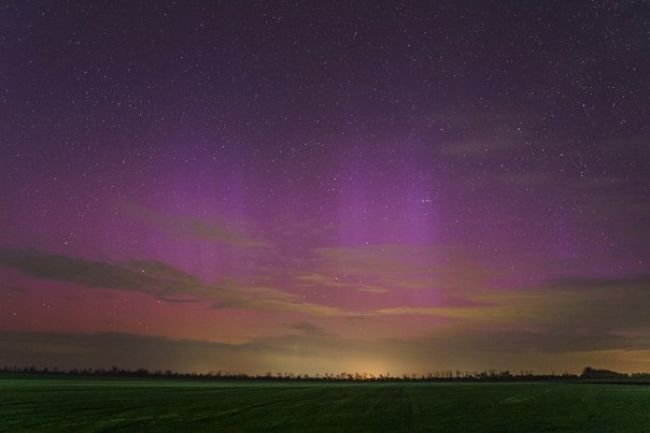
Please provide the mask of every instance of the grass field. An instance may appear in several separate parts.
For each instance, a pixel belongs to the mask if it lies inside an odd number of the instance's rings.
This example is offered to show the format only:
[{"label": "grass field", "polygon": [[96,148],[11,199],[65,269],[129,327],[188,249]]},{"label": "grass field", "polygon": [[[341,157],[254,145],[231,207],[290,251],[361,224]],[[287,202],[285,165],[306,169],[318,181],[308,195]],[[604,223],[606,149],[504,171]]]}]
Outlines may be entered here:
[{"label": "grass field", "polygon": [[527,432],[608,432],[650,432],[650,387],[635,385],[515,383],[503,384],[429,384],[425,383],[383,384],[232,383],[198,382],[149,379],[75,379],[0,378],[0,432],[169,432],[180,433],[203,432],[433,432]]}]

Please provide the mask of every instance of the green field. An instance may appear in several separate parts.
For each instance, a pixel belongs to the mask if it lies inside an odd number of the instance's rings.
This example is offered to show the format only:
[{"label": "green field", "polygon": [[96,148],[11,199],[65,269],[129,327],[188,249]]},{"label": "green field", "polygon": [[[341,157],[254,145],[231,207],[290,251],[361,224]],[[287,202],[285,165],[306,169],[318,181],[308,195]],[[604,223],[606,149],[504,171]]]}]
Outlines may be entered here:
[{"label": "green field", "polygon": [[198,382],[150,379],[0,378],[0,432],[170,432],[179,433],[202,432],[417,432],[527,432],[635,432],[650,432],[650,387],[637,385],[515,383],[503,384],[474,383],[466,384],[395,383],[391,384],[346,384]]}]

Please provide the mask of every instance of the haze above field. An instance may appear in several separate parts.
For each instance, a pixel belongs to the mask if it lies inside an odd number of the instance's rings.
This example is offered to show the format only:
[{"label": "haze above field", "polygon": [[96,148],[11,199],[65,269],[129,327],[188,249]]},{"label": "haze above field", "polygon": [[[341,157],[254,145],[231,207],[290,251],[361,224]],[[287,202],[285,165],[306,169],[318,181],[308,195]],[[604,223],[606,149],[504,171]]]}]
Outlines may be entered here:
[{"label": "haze above field", "polygon": [[412,2],[402,3],[172,2],[162,1],[87,3],[13,1],[0,6],[0,282],[0,365],[196,370],[407,373],[448,369],[579,370],[587,364],[625,371],[650,371],[650,260],[649,41],[650,8],[646,2]]}]

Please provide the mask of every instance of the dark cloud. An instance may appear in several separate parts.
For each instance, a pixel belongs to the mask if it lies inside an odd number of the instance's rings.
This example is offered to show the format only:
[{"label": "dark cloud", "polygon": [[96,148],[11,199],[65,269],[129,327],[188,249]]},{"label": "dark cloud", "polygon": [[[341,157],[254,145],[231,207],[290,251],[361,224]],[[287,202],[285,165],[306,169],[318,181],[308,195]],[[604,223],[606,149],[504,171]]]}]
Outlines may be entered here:
[{"label": "dark cloud", "polygon": [[[618,334],[601,330],[578,328],[566,328],[551,327],[538,329],[518,330],[490,330],[445,329],[433,332],[430,336],[406,341],[406,345],[417,356],[422,357],[442,351],[448,354],[475,353],[518,353],[559,354],[581,352],[589,352],[615,350],[650,350],[650,331],[644,335],[630,335]],[[404,341],[392,341],[397,346],[401,346]]]},{"label": "dark cloud", "polygon": [[504,292],[488,292],[473,295],[468,298],[474,304],[457,307],[440,307],[406,306],[385,308],[375,312],[380,315],[426,315],[448,318],[455,324],[454,338],[440,334],[454,345],[459,342],[468,349],[472,347],[491,347],[495,350],[538,350],[548,352],[645,346],[650,339],[650,278],[643,275],[620,278],[566,278],[556,279],[539,288]]},{"label": "dark cloud", "polygon": [[325,329],[310,322],[304,321],[297,322],[285,325],[290,329],[296,330],[307,336],[332,336],[333,334],[329,332]]},{"label": "dark cloud", "polygon": [[559,327],[599,330],[601,332],[650,332],[650,275],[639,275],[620,278],[564,278],[555,280],[543,289],[549,293],[548,297],[557,296],[555,311],[551,310],[547,314],[556,318],[555,325]]},{"label": "dark cloud", "polygon": [[[322,371],[322,365],[311,365],[310,361],[325,358],[334,359],[350,352],[346,347],[348,340],[326,337],[291,335],[255,340],[241,344],[235,344],[119,333],[92,333],[0,332],[0,365],[31,365],[66,368],[108,368],[115,366],[126,368],[171,369],[179,371],[209,371],[224,370],[242,372],[265,372],[267,368],[276,371]],[[367,351],[368,347],[361,342],[360,351]]]},{"label": "dark cloud", "polygon": [[234,345],[193,340],[176,340],[164,337],[114,333],[80,334],[65,334],[26,332],[0,332],[0,364],[9,365],[34,365],[67,368],[108,368],[115,366],[126,368],[174,369],[180,371],[202,370],[203,371],[216,370],[220,365],[234,367],[238,365],[243,369],[252,367],[246,361],[246,357],[238,356],[244,348]]},{"label": "dark cloud", "polygon": [[123,262],[106,262],[92,261],[56,254],[51,254],[35,250],[16,250],[2,249],[0,253],[0,265],[19,270],[31,276],[63,282],[72,283],[93,288],[102,288],[139,291],[159,296],[181,293],[199,293],[203,291],[203,286],[197,279],[187,274],[161,262],[136,260]]},{"label": "dark cloud", "polygon": [[[320,316],[345,316],[349,313],[333,306],[299,301],[297,296],[275,288],[238,285],[230,282],[225,286],[220,286],[208,284],[184,272],[161,262],[136,260],[121,262],[107,262],[93,261],[34,250],[18,250],[2,249],[0,253],[0,265],[19,270],[31,276],[62,282],[72,283],[91,288],[128,290],[146,293],[166,301],[177,300],[176,296],[196,296],[198,300],[216,300],[213,308],[246,308],[279,311]],[[181,297],[181,302],[190,300]]]}]

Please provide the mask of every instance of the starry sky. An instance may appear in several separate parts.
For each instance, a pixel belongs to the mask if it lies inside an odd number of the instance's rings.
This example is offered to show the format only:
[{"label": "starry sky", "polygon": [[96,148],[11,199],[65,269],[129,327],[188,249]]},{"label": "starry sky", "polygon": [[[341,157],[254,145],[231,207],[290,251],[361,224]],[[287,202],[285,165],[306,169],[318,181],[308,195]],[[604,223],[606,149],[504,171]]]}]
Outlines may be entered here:
[{"label": "starry sky", "polygon": [[183,371],[418,373],[437,370],[530,369],[540,372],[578,371],[587,364],[627,371],[650,371],[650,69],[650,5],[644,1],[437,1],[433,2],[143,1],[19,1],[0,3],[0,365],[172,369]]}]

